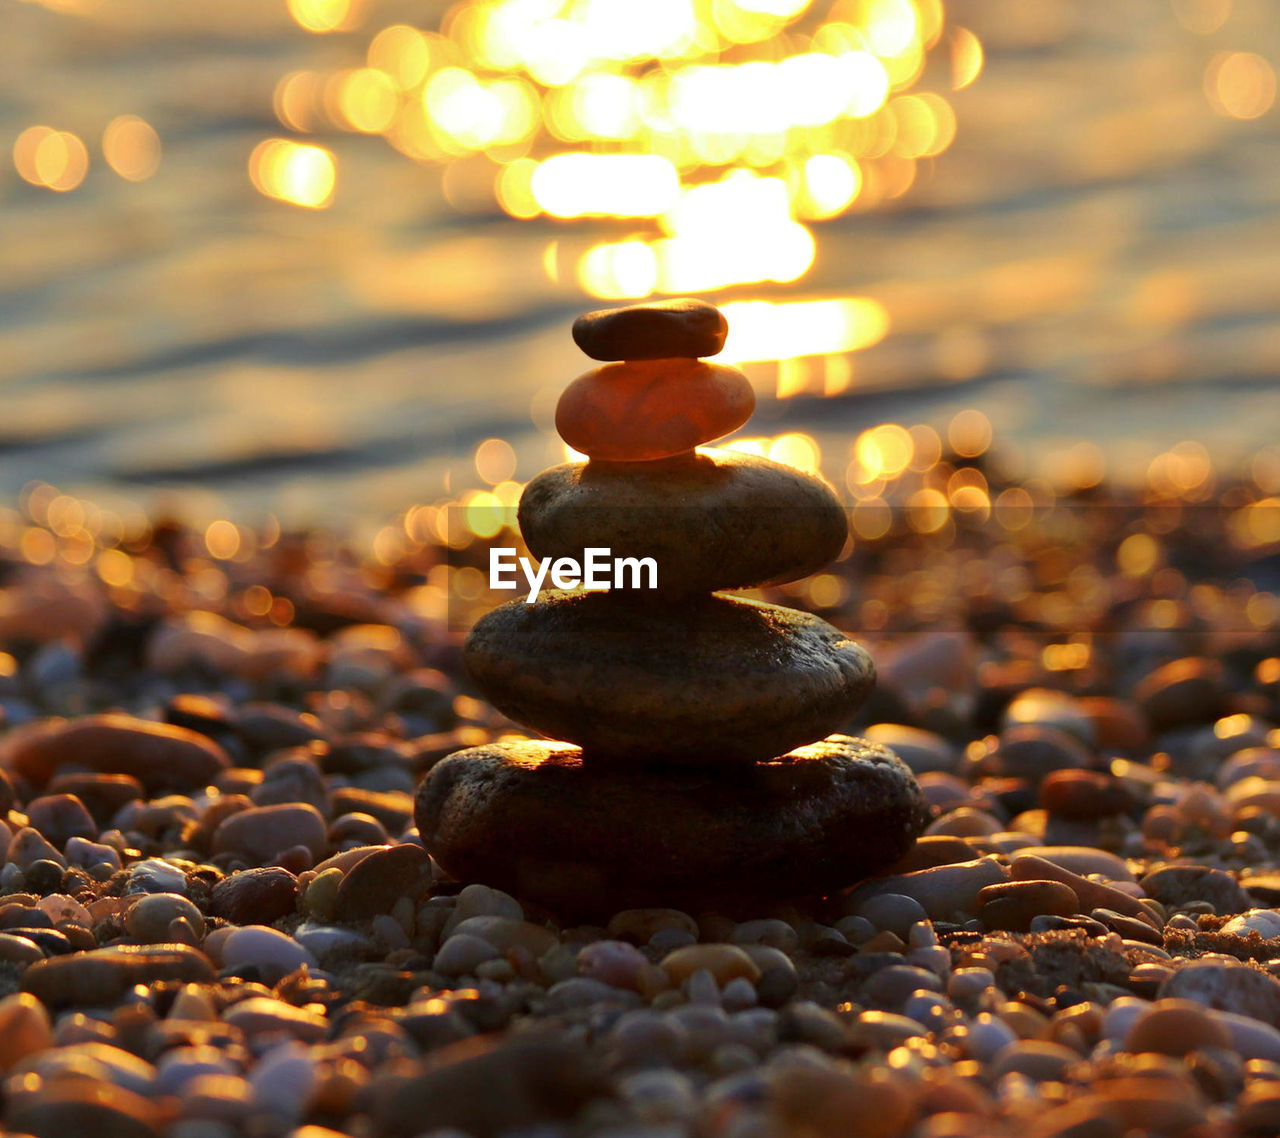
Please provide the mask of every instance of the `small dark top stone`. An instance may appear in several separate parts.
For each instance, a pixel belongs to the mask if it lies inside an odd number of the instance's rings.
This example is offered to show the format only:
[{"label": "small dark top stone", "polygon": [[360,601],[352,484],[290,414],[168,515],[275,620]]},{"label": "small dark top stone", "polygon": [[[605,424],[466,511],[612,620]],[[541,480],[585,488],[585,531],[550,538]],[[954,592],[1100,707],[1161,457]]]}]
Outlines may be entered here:
[{"label": "small dark top stone", "polygon": [[715,355],[722,350],[727,333],[727,321],[716,307],[696,299],[675,298],[618,308],[594,311],[577,318],[572,329],[573,340],[588,357],[602,361],[640,360],[684,357],[697,358]]}]

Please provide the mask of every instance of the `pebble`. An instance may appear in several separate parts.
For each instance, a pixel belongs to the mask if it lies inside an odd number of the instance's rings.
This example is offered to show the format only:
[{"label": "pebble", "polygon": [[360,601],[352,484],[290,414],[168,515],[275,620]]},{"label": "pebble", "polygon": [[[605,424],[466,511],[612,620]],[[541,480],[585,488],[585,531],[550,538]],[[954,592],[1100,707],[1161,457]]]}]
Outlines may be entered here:
[{"label": "pebble", "polygon": [[32,963],[22,976],[21,987],[51,1007],[113,1005],[137,984],[146,985],[162,981],[208,983],[214,979],[213,968],[203,954],[186,945],[161,946],[118,945]]},{"label": "pebble", "polygon": [[388,913],[400,898],[407,898],[415,902],[426,894],[432,880],[432,866],[427,852],[417,844],[407,843],[378,850],[362,859],[346,873],[337,889],[333,907],[333,917],[339,921],[354,922]]},{"label": "pebble", "polygon": [[875,669],[862,647],[814,615],[759,602],[716,595],[694,597],[646,610],[644,622],[636,621],[631,605],[610,593],[552,594],[531,605],[516,599],[489,612],[472,628],[464,649],[466,668],[484,694],[505,715],[552,738],[577,744],[594,758],[623,761],[749,764],[787,754],[791,749],[821,739],[850,718],[874,684]]},{"label": "pebble", "polygon": [[170,940],[170,928],[175,920],[183,919],[189,922],[197,937],[203,937],[206,922],[198,907],[181,895],[170,893],[154,893],[142,897],[130,908],[125,920],[125,926],[130,935],[147,944],[157,944]]},{"label": "pebble", "polygon": [[477,966],[486,961],[499,958],[501,954],[496,946],[486,939],[465,933],[456,933],[447,939],[436,954],[432,964],[434,970],[446,976],[457,976],[473,974]]},{"label": "pebble", "polygon": [[137,1094],[108,1084],[73,1076],[42,1081],[38,1086],[20,1091],[8,1105],[5,1117],[10,1130],[40,1138],[60,1138],[67,1135],[92,1134],[96,1138],[156,1138],[163,1129],[163,1112],[160,1106]]},{"label": "pebble", "polygon": [[0,768],[16,773],[37,786],[45,786],[63,765],[73,765],[102,773],[128,775],[136,779],[152,794],[206,785],[231,764],[224,750],[210,739],[186,729],[119,714],[101,714],[70,720],[50,720],[9,732],[0,743]]},{"label": "pebble", "polygon": [[[671,772],[659,786],[644,774],[627,768],[584,764],[577,749],[563,744],[529,741],[505,742],[458,753],[434,766],[419,791],[417,821],[424,845],[445,869],[462,881],[483,881],[561,911],[611,913],[623,905],[667,901],[697,908],[724,900],[742,887],[744,865],[750,866],[749,893],[756,899],[788,896],[799,876],[822,888],[837,888],[877,870],[905,850],[923,822],[923,804],[909,771],[888,752],[856,740],[835,737],[754,768],[751,781],[713,779],[703,772]],[[647,822],[655,816],[664,820],[657,832]],[[519,860],[506,855],[512,847],[523,851]],[[732,829],[723,825],[725,816],[736,819]]]},{"label": "pebble", "polygon": [[619,988],[636,989],[640,987],[643,972],[649,964],[648,958],[630,942],[616,940],[601,940],[585,946],[577,957],[577,969],[582,975]]},{"label": "pebble", "polygon": [[260,1058],[249,1075],[249,1080],[255,1105],[270,1114],[287,1122],[296,1122],[304,1116],[316,1089],[317,1081],[316,1065],[308,1049],[296,1043],[287,1043],[273,1048]]},{"label": "pebble", "polygon": [[1228,921],[1219,929],[1221,933],[1240,936],[1246,936],[1255,933],[1265,939],[1280,937],[1280,913],[1272,909],[1251,909]]},{"label": "pebble", "polygon": [[248,869],[231,875],[216,883],[210,892],[209,909],[212,915],[238,925],[269,925],[294,911],[298,889],[298,880],[291,872],[279,867],[262,867]]},{"label": "pebble", "polygon": [[705,302],[690,298],[673,298],[616,308],[594,311],[578,317],[571,328],[574,342],[590,358],[603,361],[652,359],[681,357],[696,358],[715,355],[723,348],[728,329],[727,322],[719,309]]},{"label": "pebble", "polygon": [[903,938],[907,937],[913,925],[928,918],[928,913],[918,900],[910,896],[894,893],[880,893],[870,897],[859,905],[855,915],[870,923],[876,929],[891,931]]},{"label": "pebble", "polygon": [[50,794],[32,800],[27,804],[26,811],[30,825],[36,830],[56,849],[62,849],[71,838],[96,839],[98,832],[98,826],[81,800],[73,794]]},{"label": "pebble", "polygon": [[1210,1008],[1245,1015],[1280,1029],[1280,982],[1265,973],[1241,963],[1221,963],[1217,961],[1196,961],[1182,966],[1160,988],[1159,997],[1185,999]]},{"label": "pebble", "polygon": [[979,918],[990,928],[1027,932],[1034,917],[1042,915],[1070,916],[1081,911],[1079,899],[1070,886],[1056,880],[1018,880],[987,886],[979,894]]},{"label": "pebble", "polygon": [[51,1021],[43,1003],[28,993],[17,993],[0,1000],[0,1072],[7,1073],[17,1064],[51,1047],[54,1041]]},{"label": "pebble", "polygon": [[237,1002],[222,1013],[224,1022],[244,1032],[246,1036],[264,1036],[289,1035],[304,1043],[313,1043],[323,1038],[328,1029],[328,1023],[323,1015],[290,1005],[273,998],[255,996]]},{"label": "pebble", "polygon": [[1180,1057],[1192,1051],[1213,1048],[1230,1048],[1232,1044],[1230,1033],[1200,1005],[1187,1000],[1169,998],[1158,1000],[1140,1013],[1124,1037],[1125,1050],[1136,1052],[1153,1052]]},{"label": "pebble", "polygon": [[219,825],[213,836],[213,848],[216,853],[237,853],[254,863],[265,863],[292,846],[304,846],[316,861],[325,855],[327,844],[327,832],[324,818],[314,807],[304,804],[280,804],[246,809],[230,816]]},{"label": "pebble", "polygon": [[1064,869],[1045,859],[1020,851],[1012,859],[1010,869],[1013,879],[1021,881],[1035,880],[1057,881],[1070,887],[1078,898],[1081,905],[1088,909],[1105,908],[1142,921],[1159,932],[1158,922],[1133,896],[1113,886],[1101,884]]},{"label": "pebble", "polygon": [[648,462],[678,455],[731,433],[748,421],[755,407],[755,393],[745,375],[734,367],[691,359],[667,358],[607,363],[578,377],[563,390],[555,410],[556,433],[572,448],[594,460],[613,462]]},{"label": "pebble", "polygon": [[1203,723],[1214,719],[1222,712],[1226,693],[1221,663],[1213,659],[1188,657],[1166,664],[1143,678],[1134,690],[1135,702],[1147,717],[1153,732],[1158,732],[1181,726]]},{"label": "pebble", "polygon": [[800,938],[794,927],[781,919],[759,919],[741,923],[735,926],[730,936],[730,941],[735,944],[744,945],[766,945],[784,952],[792,952],[799,946]]},{"label": "pebble", "polygon": [[223,966],[232,970],[253,964],[266,982],[273,983],[299,967],[317,968],[318,964],[313,954],[291,937],[269,927],[249,925],[235,928],[221,946]]},{"label": "pebble", "polygon": [[661,966],[675,984],[682,984],[699,970],[706,970],[721,986],[738,977],[754,982],[761,977],[760,968],[741,947],[730,944],[701,944],[678,949],[666,956],[661,962]]},{"label": "pebble", "polygon": [[653,558],[658,565],[657,588],[665,596],[784,583],[821,570],[839,554],[848,533],[845,511],[829,486],[818,477],[750,454],[707,448],[679,458],[633,466],[598,462],[565,464],[544,470],[526,485],[519,503],[519,528],[531,552],[543,561],[560,557],[582,558],[584,548],[608,548],[612,557]]},{"label": "pebble", "polygon": [[978,898],[983,888],[1005,881],[1007,870],[994,856],[976,860],[924,869],[901,875],[885,877],[870,881],[855,891],[849,903],[856,907],[872,895],[890,893],[905,895],[917,901],[931,920],[947,920],[958,914],[976,915],[979,905]]},{"label": "pebble", "polygon": [[153,858],[134,863],[126,872],[125,893],[130,894],[142,894],[167,893],[181,896],[187,893],[187,881],[185,873],[178,867],[160,859]]}]

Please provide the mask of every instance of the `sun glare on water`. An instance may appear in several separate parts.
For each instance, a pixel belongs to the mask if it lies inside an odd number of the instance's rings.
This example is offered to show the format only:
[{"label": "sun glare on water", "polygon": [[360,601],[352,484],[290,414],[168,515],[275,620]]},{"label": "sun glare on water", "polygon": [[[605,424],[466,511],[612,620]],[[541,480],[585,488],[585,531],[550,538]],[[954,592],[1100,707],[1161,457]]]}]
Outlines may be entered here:
[{"label": "sun glare on water", "polygon": [[[282,77],[275,92],[275,115],[289,131],[377,134],[414,161],[443,168],[488,169],[491,205],[513,218],[578,223],[591,238],[548,247],[547,278],[572,280],[589,296],[611,301],[798,283],[813,267],[818,249],[816,225],[851,211],[866,210],[909,192],[921,165],[948,149],[957,129],[949,94],[976,81],[983,67],[982,45],[971,31],[947,23],[941,0],[614,0],[462,0],[432,29],[397,23],[375,29],[372,12],[349,0],[287,0],[294,22],[307,31],[364,43],[363,58],[336,72],[294,71]],[[888,329],[885,309],[864,297],[772,304],[758,301],[727,353],[741,362],[848,352],[880,340]],[[337,158],[325,149],[277,139],[263,142],[249,164],[255,187],[269,197],[312,209],[329,204],[337,181]]]}]

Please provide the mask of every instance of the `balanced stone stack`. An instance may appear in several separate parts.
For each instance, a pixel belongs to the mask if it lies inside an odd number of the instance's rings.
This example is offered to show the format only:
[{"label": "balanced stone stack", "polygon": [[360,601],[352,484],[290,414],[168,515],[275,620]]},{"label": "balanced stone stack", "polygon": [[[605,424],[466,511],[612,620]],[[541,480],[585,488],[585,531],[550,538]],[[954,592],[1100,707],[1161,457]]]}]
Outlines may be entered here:
[{"label": "balanced stone stack", "polygon": [[755,407],[752,389],[741,371],[704,360],[722,349],[728,327],[718,309],[696,300],[675,300],[592,313],[574,323],[574,339],[588,356],[605,363],[571,382],[557,407],[556,426],[565,441],[590,459],[546,469],[526,486],[518,511],[523,538],[536,558],[583,560],[585,549],[608,549],[611,558],[653,559],[656,589],[642,571],[606,592],[552,592],[502,605],[477,622],[465,646],[465,665],[478,687],[501,712],[547,738],[505,740],[451,754],[432,769],[419,790],[416,817],[423,843],[445,870],[462,881],[485,882],[563,913],[603,914],[638,905],[730,909],[837,890],[881,869],[907,851],[926,820],[923,798],[907,767],[884,746],[838,734],[874,686],[874,667],[863,647],[811,614],[717,592],[797,581],[837,557],[848,534],[843,508],[823,480],[750,454],[702,447],[745,424]]}]

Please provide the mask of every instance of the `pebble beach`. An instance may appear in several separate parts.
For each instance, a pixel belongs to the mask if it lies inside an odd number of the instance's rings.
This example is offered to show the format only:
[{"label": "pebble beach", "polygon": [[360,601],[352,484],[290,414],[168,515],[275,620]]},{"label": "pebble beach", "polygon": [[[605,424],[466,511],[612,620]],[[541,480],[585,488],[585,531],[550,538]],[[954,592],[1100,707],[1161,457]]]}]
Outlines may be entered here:
[{"label": "pebble beach", "polygon": [[[660,4],[403,0],[0,0],[0,1113],[3,1134],[32,1138],[1270,1138],[1280,1134],[1280,459],[1276,308],[1279,25],[1266,3],[1228,0],[1080,0],[676,0]],[[620,583],[617,597],[494,587],[493,550],[549,564],[593,545],[659,562],[656,598]],[[589,307],[684,293],[709,296],[579,316]]]},{"label": "pebble beach", "polygon": [[942,456],[927,473],[903,473],[900,496],[962,469],[982,478],[1000,511],[953,512],[940,529],[904,503],[880,538],[856,542],[828,572],[821,615],[866,637],[880,682],[847,731],[893,748],[915,774],[930,809],[925,835],[881,876],[821,897],[794,880],[794,898],[722,907],[625,909],[566,917],[486,884],[451,881],[421,847],[414,820],[415,786],[446,753],[513,737],[514,726],[473,695],[458,661],[471,614],[431,603],[441,567],[483,562],[483,540],[463,549],[408,535],[394,557],[362,558],[329,534],[241,531],[236,552],[178,523],[154,524],[98,551],[90,572],[55,524],[70,502],[37,494],[22,527],[6,530],[0,746],[7,850],[0,876],[0,1045],[6,1128],[44,1138],[74,1133],[185,1138],[470,1135],[754,1136],[1265,1135],[1280,1130],[1280,728],[1280,644],[1276,632],[1274,503],[1254,479],[1203,471],[1143,488],[1022,486],[1001,476],[998,443],[982,457]]}]

